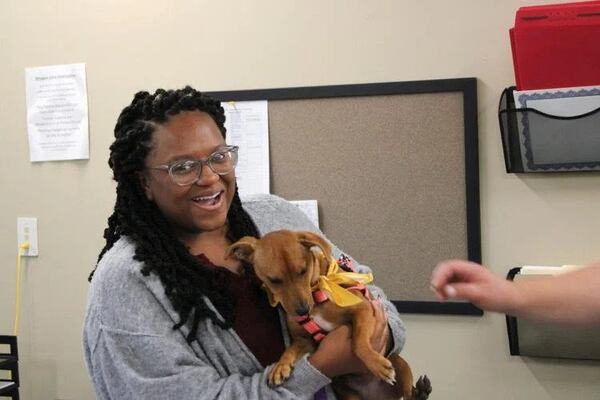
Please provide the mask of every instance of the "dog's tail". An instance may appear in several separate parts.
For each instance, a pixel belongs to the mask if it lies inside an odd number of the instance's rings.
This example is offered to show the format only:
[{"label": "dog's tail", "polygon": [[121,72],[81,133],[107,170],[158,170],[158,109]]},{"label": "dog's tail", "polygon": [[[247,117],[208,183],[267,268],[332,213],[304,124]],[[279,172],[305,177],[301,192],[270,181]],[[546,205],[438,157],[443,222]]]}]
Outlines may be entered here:
[{"label": "dog's tail", "polygon": [[415,385],[412,389],[412,400],[426,400],[429,396],[432,391],[432,387],[429,379],[426,375],[422,375],[417,381]]}]

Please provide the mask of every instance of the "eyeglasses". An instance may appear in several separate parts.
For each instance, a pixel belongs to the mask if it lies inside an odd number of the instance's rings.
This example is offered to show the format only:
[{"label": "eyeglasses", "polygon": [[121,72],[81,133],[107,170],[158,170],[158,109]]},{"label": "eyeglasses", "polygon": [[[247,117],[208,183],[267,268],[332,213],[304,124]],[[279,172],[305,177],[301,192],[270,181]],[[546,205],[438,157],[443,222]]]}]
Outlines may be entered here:
[{"label": "eyeglasses", "polygon": [[153,167],[148,167],[148,169],[153,169],[167,171],[174,183],[180,186],[185,186],[190,185],[198,181],[201,177],[203,165],[206,165],[216,174],[221,176],[230,173],[236,167],[238,159],[238,146],[226,146],[214,152],[206,159],[192,160],[180,160],[167,165],[160,165]]}]

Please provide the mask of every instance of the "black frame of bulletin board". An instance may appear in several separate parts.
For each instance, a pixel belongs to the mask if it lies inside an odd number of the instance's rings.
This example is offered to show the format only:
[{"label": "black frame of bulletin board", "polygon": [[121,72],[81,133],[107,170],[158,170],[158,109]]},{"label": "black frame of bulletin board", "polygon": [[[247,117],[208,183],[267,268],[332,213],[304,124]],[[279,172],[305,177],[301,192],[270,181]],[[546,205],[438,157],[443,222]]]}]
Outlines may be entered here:
[{"label": "black frame of bulletin board", "polygon": [[[459,78],[450,79],[341,85],[283,88],[205,92],[212,97],[224,101],[243,101],[264,100],[271,101],[282,100],[319,99],[341,97],[372,96],[399,95],[457,92],[462,93],[463,101],[464,149],[464,178],[466,194],[466,239],[468,259],[481,264],[480,202],[479,191],[477,100],[477,78]],[[471,304],[466,302],[406,301],[393,301],[400,313],[413,313],[463,315],[482,315],[483,311]]]}]

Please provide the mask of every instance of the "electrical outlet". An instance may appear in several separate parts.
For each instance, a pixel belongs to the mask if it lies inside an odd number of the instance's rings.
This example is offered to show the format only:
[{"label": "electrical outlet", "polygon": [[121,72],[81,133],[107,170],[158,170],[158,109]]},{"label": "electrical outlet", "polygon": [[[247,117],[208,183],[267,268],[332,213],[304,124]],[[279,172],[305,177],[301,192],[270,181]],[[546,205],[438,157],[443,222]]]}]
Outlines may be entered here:
[{"label": "electrical outlet", "polygon": [[18,246],[20,246],[24,243],[29,243],[29,248],[22,251],[22,256],[38,256],[38,246],[37,223],[37,218],[31,218],[17,217],[17,232]]}]

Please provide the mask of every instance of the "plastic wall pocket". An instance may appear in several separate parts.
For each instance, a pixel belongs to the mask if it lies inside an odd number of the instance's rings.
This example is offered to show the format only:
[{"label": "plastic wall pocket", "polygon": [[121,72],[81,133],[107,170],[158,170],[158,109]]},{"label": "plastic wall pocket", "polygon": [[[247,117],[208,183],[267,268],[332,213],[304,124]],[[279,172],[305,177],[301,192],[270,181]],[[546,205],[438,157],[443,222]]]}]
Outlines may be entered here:
[{"label": "plastic wall pocket", "polygon": [[[506,170],[513,173],[528,172],[600,171],[600,87],[561,89],[553,89],[524,92],[515,92],[514,86],[503,90],[499,106],[499,119]],[[516,96],[518,104],[514,104]]]},{"label": "plastic wall pocket", "polygon": [[[574,326],[532,321],[507,315],[506,319],[510,350],[511,355],[535,357],[575,359],[582,360],[600,360],[600,327]],[[530,279],[537,279],[540,275],[520,275],[521,268],[513,268],[509,273],[507,279],[511,280]]]}]

